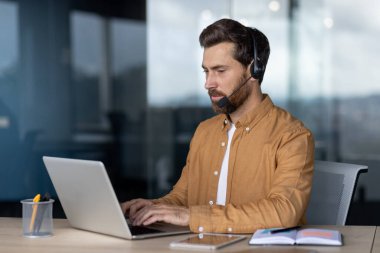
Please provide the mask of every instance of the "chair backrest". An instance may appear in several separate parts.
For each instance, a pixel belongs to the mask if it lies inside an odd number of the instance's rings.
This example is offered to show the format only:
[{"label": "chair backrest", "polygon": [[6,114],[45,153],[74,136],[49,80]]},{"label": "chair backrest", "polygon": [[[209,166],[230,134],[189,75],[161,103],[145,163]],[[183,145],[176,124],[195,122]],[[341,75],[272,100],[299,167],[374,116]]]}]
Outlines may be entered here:
[{"label": "chair backrest", "polygon": [[315,161],[314,171],[314,175],[310,200],[306,216],[308,224],[319,225],[345,225],[350,205],[355,189],[358,178],[360,173],[364,173],[368,171],[368,166],[324,161]]}]

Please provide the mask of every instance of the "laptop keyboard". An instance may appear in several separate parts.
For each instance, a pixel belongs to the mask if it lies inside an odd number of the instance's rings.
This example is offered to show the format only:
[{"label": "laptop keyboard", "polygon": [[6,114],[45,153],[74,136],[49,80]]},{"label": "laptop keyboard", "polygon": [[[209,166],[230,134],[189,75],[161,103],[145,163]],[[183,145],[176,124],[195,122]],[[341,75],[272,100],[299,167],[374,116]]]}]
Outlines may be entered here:
[{"label": "laptop keyboard", "polygon": [[132,235],[150,234],[155,233],[159,233],[163,231],[161,231],[156,229],[150,228],[143,226],[133,226],[129,224],[128,225]]}]

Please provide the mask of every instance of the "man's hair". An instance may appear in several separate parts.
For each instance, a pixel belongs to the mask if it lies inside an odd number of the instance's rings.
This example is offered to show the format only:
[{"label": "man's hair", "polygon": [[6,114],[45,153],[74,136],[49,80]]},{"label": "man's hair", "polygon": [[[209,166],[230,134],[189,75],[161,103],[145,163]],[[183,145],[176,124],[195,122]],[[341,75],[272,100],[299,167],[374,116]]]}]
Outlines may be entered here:
[{"label": "man's hair", "polygon": [[[247,27],[236,21],[231,19],[221,19],[206,27],[199,36],[200,45],[205,48],[211,47],[223,42],[231,42],[235,45],[233,58],[246,67],[252,62],[254,55],[254,43],[256,45],[256,57],[265,70],[266,65],[270,54],[270,46],[267,38],[261,31]],[[258,81],[261,83],[262,79]]]}]

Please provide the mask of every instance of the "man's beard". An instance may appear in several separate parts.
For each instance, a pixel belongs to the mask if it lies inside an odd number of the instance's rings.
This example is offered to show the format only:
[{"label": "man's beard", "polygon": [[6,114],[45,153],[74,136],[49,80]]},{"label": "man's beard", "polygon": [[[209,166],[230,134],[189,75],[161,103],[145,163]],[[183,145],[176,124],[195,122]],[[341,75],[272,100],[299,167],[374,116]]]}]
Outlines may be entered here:
[{"label": "man's beard", "polygon": [[220,107],[217,105],[218,101],[212,101],[212,106],[213,110],[217,113],[230,114],[237,110],[247,99],[251,93],[252,89],[252,85],[243,84],[247,80],[245,76],[242,76],[239,81],[239,83],[235,89],[231,93],[239,89],[236,93],[229,97],[225,94],[221,92],[216,91],[216,89],[209,89],[208,93],[210,97],[214,95],[219,96],[227,96],[229,101],[230,101],[230,105],[228,102],[226,106]]}]

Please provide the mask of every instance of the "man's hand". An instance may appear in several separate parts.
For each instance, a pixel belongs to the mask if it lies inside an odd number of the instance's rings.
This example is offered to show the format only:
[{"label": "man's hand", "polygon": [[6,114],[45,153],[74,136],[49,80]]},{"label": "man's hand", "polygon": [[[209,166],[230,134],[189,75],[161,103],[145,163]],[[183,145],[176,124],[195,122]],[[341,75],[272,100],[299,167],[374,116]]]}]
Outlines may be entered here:
[{"label": "man's hand", "polygon": [[134,200],[127,201],[121,204],[121,208],[123,212],[124,213],[128,215],[129,219],[133,222],[137,213],[143,208],[147,206],[153,205],[153,203],[151,200],[143,199],[132,199]]},{"label": "man's hand", "polygon": [[155,222],[161,221],[172,224],[176,225],[185,226],[189,225],[189,220],[190,212],[188,208],[178,206],[159,204],[155,204],[153,205],[146,205],[137,212],[133,219],[133,225],[145,225],[143,226],[149,225]]}]

